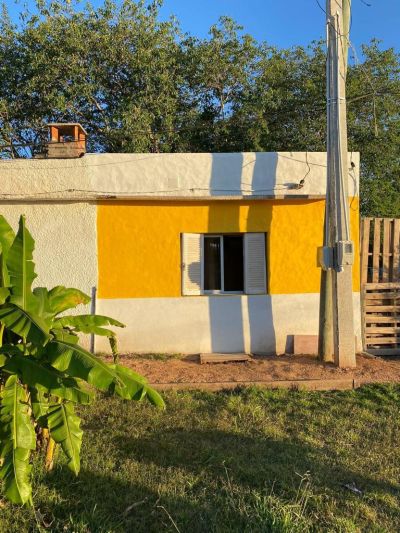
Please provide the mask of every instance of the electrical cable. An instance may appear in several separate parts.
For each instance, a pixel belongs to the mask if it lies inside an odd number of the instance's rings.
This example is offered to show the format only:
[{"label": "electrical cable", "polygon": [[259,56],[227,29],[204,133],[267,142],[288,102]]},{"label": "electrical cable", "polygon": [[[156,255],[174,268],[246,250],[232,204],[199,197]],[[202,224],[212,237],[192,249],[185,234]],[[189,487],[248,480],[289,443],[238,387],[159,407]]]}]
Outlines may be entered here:
[{"label": "electrical cable", "polygon": [[[163,194],[170,193],[203,191],[216,192],[234,192],[238,193],[242,192],[242,189],[238,189],[205,187],[189,187],[185,188],[181,188],[160,190],[142,191],[111,191],[73,188],[67,189],[62,189],[47,191],[41,191],[33,194],[19,193],[0,193],[0,198],[18,197],[25,198],[40,198],[40,196],[49,195],[54,195],[66,193],[89,193],[95,195],[118,196],[141,196],[151,194]],[[286,190],[291,188],[285,185],[272,188],[258,188],[256,189],[248,188],[243,191],[249,193],[266,192],[273,192],[279,190]]]},{"label": "electrical cable", "polygon": [[[161,157],[166,157],[176,156],[176,153],[145,154],[145,157],[136,157],[136,158],[98,163],[91,164],[86,160],[86,156],[106,156],[121,155],[123,154],[101,153],[87,153],[84,158],[75,159],[81,163],[80,165],[57,165],[53,167],[45,165],[46,172],[48,170],[60,170],[97,167],[107,166],[122,165],[129,163],[135,163],[146,160]],[[31,163],[41,163],[51,161],[56,161],[53,159],[45,159],[41,158],[35,159],[20,158],[18,159],[0,159],[0,166],[3,162],[8,168],[6,169],[20,170],[27,160]],[[303,164],[306,161],[285,155],[283,153],[275,152],[278,158],[283,158]],[[310,165],[322,167],[327,167],[324,164],[312,162],[306,163]],[[241,167],[242,169],[243,167],[256,162],[256,158]],[[215,153],[219,156],[228,155],[231,153],[227,152],[228,153]],[[133,154],[125,154],[129,156]],[[22,165],[17,164],[22,162]]]}]

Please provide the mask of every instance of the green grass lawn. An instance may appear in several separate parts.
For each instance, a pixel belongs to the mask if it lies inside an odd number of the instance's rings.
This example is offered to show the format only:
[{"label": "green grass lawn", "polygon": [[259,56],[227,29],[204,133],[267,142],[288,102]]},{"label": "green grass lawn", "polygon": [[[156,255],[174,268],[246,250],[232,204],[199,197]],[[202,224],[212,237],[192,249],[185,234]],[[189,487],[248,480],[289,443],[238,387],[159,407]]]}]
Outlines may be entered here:
[{"label": "green grass lawn", "polygon": [[[161,413],[149,405],[125,402],[114,398],[102,397],[93,407],[82,409],[85,430],[81,475],[76,479],[60,461],[50,475],[44,475],[38,460],[34,465],[34,494],[36,518],[33,510],[0,502],[0,531],[6,533],[43,530],[58,532],[145,532],[178,531],[182,532],[243,531],[303,532],[312,531],[351,531],[400,532],[400,386],[372,386],[349,392],[309,393],[283,390],[265,391],[254,389],[222,393],[179,392],[166,394],[167,410]],[[346,488],[346,484],[354,484],[363,494],[357,494]]]}]

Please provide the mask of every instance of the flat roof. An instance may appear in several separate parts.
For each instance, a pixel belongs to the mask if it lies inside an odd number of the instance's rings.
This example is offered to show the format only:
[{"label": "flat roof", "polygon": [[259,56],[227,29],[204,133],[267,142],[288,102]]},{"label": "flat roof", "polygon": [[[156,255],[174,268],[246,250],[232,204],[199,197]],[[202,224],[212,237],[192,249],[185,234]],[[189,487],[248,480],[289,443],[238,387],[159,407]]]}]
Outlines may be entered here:
[{"label": "flat roof", "polygon": [[[243,152],[239,153],[121,153],[86,154],[83,158],[69,159],[13,159],[0,161],[1,188],[0,201],[39,199],[60,197],[77,201],[101,198],[142,199],[189,200],[242,199],[316,199],[325,197],[327,181],[327,157],[325,152]],[[348,175],[349,197],[358,196],[359,164],[359,153],[348,153],[349,162],[354,162]]]}]

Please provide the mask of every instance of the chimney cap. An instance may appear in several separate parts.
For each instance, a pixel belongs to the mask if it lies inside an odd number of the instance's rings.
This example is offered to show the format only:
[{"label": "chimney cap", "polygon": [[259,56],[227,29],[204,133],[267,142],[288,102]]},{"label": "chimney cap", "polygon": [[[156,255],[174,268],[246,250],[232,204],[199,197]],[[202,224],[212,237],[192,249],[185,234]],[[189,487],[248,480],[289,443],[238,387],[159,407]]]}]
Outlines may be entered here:
[{"label": "chimney cap", "polygon": [[86,135],[87,135],[87,132],[83,126],[79,123],[47,123],[46,126],[49,127],[63,128],[66,127],[75,127],[75,126],[79,127],[82,132]]},{"label": "chimney cap", "polygon": [[82,157],[86,152],[86,139],[87,135],[85,130],[80,123],[50,123],[47,124],[49,131],[49,139],[46,145],[46,157],[51,158],[71,158]]}]

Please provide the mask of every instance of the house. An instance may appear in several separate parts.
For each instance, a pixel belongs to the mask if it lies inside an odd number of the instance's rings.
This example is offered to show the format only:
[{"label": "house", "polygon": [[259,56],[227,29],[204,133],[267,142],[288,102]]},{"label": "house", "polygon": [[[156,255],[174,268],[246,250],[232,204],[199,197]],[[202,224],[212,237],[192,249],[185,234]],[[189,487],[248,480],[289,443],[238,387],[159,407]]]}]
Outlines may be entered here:
[{"label": "house", "polygon": [[[294,334],[317,334],[321,269],[317,263],[318,247],[322,245],[326,179],[326,154],[305,152],[251,153],[89,154],[75,158],[57,151],[57,158],[0,161],[0,212],[14,225],[21,213],[26,214],[28,226],[36,241],[37,284],[75,286],[95,297],[92,306],[85,309],[120,319],[128,327],[118,332],[120,350],[134,352],[228,352],[281,353],[291,349]],[[359,154],[350,153],[349,196],[352,234],[358,258],[358,198]],[[359,263],[356,259],[353,273],[354,315],[357,339],[360,343]],[[95,351],[107,351],[105,339],[97,338]]]}]

